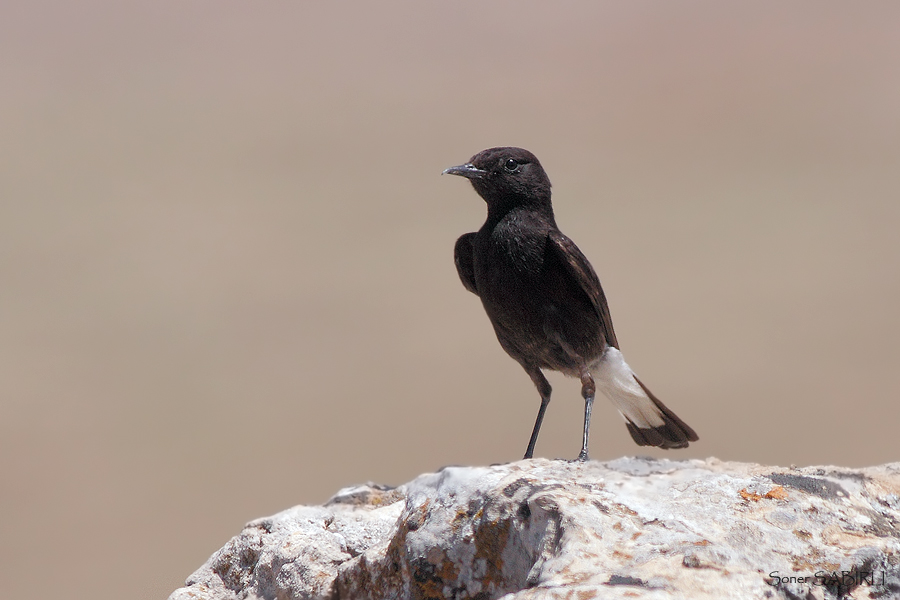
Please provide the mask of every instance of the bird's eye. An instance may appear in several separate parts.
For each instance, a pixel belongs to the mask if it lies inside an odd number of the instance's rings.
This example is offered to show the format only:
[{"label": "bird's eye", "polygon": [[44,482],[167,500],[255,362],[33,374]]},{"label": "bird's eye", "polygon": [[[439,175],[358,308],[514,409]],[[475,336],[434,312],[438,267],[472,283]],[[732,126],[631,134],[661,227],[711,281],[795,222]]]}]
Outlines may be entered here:
[{"label": "bird's eye", "polygon": [[510,172],[514,172],[519,166],[519,163],[514,159],[511,158],[506,161],[505,165],[505,169]]}]

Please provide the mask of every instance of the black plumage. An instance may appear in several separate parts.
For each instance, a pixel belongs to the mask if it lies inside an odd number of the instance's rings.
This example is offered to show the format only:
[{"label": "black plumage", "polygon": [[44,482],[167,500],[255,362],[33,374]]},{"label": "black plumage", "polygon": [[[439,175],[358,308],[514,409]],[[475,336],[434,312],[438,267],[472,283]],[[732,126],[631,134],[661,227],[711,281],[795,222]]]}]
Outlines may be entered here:
[{"label": "black plumage", "polygon": [[447,169],[443,173],[466,177],[487,204],[487,219],[479,231],[460,236],[455,245],[455,263],[464,288],[479,296],[503,349],[526,369],[543,399],[524,458],[531,458],[552,390],[541,369],[555,370],[580,379],[585,403],[585,417],[580,460],[587,460],[590,419],[595,390],[598,386],[620,410],[636,444],[679,449],[698,439],[696,433],[663,404],[637,378],[621,356],[604,292],[590,263],[574,243],[557,228],[552,208],[550,181],[536,157],[522,148],[502,147],[482,151],[465,164]]}]

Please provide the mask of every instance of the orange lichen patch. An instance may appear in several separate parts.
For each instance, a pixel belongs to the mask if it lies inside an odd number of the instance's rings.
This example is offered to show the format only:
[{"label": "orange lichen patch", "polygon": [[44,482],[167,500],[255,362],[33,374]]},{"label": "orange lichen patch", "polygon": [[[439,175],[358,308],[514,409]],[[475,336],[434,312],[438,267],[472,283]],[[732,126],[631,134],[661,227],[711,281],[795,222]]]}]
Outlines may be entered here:
[{"label": "orange lichen patch", "polygon": [[749,492],[745,489],[741,489],[739,493],[744,500],[753,501],[758,501],[763,497],[760,495],[755,493]]},{"label": "orange lichen patch", "polygon": [[618,521],[612,525],[612,528],[617,531],[619,531],[623,530],[623,526],[622,526],[621,522]]},{"label": "orange lichen patch", "polygon": [[697,546],[708,546],[711,542],[707,540],[702,540],[700,541],[694,542],[694,545]]},{"label": "orange lichen patch", "polygon": [[770,491],[763,495],[747,491],[746,488],[739,491],[739,493],[744,500],[756,502],[764,498],[767,499],[774,499],[783,500],[788,498],[788,494],[782,486],[775,486]]},{"label": "orange lichen patch", "polygon": [[764,495],[765,498],[771,499],[786,500],[789,496],[784,487],[780,486],[776,486]]},{"label": "orange lichen patch", "polygon": [[451,523],[452,532],[456,533],[463,524],[470,519],[470,517],[466,509],[461,507],[457,509],[457,510]]},{"label": "orange lichen patch", "polygon": [[631,538],[633,540],[635,540],[642,535],[643,535],[644,532],[638,531],[633,534]]},{"label": "orange lichen patch", "polygon": [[413,578],[417,590],[420,598],[445,598],[444,589],[446,585],[453,585],[457,580],[460,570],[451,560],[447,559],[442,550],[438,550],[440,556],[435,563],[431,563],[434,569],[427,568],[417,573]]},{"label": "orange lichen patch", "polygon": [[474,531],[475,553],[474,559],[484,558],[488,565],[488,573],[486,577],[490,577],[492,572],[501,573],[503,564],[502,555],[508,541],[511,525],[508,520],[482,522]]},{"label": "orange lichen patch", "polygon": [[631,560],[633,559],[633,555],[617,550],[613,550],[612,552],[612,556],[625,559],[627,560]]},{"label": "orange lichen patch", "polygon": [[390,490],[372,490],[366,500],[367,505],[378,507],[386,506],[394,503],[403,498],[403,495],[395,489]]}]

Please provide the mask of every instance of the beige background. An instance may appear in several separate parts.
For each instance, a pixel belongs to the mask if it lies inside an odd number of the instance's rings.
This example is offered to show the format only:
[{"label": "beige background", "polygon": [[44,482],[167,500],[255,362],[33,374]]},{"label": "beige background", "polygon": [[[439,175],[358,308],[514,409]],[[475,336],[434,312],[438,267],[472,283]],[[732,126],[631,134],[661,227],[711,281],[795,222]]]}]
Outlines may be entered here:
[{"label": "beige background", "polygon": [[[605,460],[627,454],[859,466],[898,460],[900,332],[900,5],[893,2],[678,2],[410,2],[348,3],[201,1],[123,2],[50,0],[4,5],[0,19],[0,588],[8,598],[163,598],[247,521],[301,503],[319,503],[342,486],[369,480],[395,485],[447,464],[487,464],[520,458],[539,402],[528,376],[499,348],[478,301],[459,284],[451,258],[456,236],[480,227],[485,207],[466,182],[439,173],[489,145],[522,145],[538,154],[553,181],[558,222],[591,259],[604,284],[625,356],[650,387],[700,433],[701,441],[686,451],[648,451],[634,446],[620,419],[605,401],[595,408],[592,457]],[[576,382],[558,377],[537,455],[572,458],[578,452],[582,405]]]}]

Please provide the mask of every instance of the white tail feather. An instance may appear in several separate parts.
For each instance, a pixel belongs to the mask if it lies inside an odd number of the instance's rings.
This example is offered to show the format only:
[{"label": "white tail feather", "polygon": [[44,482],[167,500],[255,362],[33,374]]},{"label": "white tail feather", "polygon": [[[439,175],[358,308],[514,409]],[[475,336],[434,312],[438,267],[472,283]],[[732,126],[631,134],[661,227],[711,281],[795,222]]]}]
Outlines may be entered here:
[{"label": "white tail feather", "polygon": [[662,427],[665,422],[659,409],[647,395],[638,383],[632,370],[624,360],[623,356],[617,348],[610,346],[599,361],[590,367],[597,388],[607,396],[627,421],[642,429],[657,428]]}]

